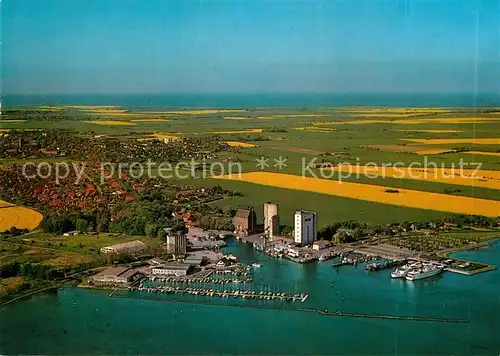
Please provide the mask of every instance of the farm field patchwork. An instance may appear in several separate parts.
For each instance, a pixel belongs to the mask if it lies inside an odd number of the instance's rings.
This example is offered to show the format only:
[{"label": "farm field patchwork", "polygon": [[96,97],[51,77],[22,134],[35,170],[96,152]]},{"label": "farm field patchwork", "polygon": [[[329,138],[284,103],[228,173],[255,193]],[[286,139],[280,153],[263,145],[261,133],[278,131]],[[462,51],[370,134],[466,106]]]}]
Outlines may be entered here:
[{"label": "farm field patchwork", "polygon": [[232,180],[286,189],[298,190],[318,193],[354,199],[398,206],[424,209],[463,214],[491,216],[498,216],[500,212],[500,201],[481,199],[405,189],[388,189],[382,186],[358,183],[344,182],[333,180],[299,176],[288,174],[265,172],[250,172],[239,175],[213,177],[219,179]]}]

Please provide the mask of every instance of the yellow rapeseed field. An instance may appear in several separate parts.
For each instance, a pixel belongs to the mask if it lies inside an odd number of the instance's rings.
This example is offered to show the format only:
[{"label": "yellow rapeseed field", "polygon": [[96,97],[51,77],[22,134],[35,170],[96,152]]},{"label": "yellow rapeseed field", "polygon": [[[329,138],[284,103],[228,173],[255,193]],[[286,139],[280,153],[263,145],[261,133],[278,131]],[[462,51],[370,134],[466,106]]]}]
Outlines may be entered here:
[{"label": "yellow rapeseed field", "polygon": [[11,119],[11,120],[0,119],[0,123],[23,123],[27,121],[25,120]]},{"label": "yellow rapeseed field", "polygon": [[134,122],[167,122],[171,120],[166,119],[152,118],[148,118],[150,119],[134,119],[129,121]]},{"label": "yellow rapeseed field", "polygon": [[263,129],[248,129],[244,130],[237,130],[219,131],[209,131],[205,133],[222,134],[236,134],[255,133],[262,133],[263,131]]},{"label": "yellow rapeseed field", "polygon": [[114,106],[108,105],[110,106],[104,105],[99,106],[87,105],[67,105],[61,107],[78,109],[87,110],[96,110],[115,109],[120,107],[118,106]]},{"label": "yellow rapeseed field", "polygon": [[175,141],[180,139],[181,138],[175,135],[177,134],[171,133],[154,133],[150,135],[147,137],[138,139],[138,141],[144,141],[151,140],[155,139],[163,141]]},{"label": "yellow rapeseed field", "polygon": [[251,117],[235,116],[224,116],[223,118],[226,120],[249,120],[253,119]]},{"label": "yellow rapeseed field", "polygon": [[500,145],[500,138],[455,138],[453,139],[401,139],[401,140],[429,145],[446,144],[469,144],[492,145]]},{"label": "yellow rapeseed field", "polygon": [[462,130],[457,130],[451,129],[447,130],[431,129],[427,130],[421,129],[414,129],[416,130],[411,129],[408,129],[404,130],[395,130],[393,131],[404,132],[412,132],[431,133],[452,133],[465,132]]},{"label": "yellow rapeseed field", "polygon": [[304,131],[317,132],[328,133],[336,131],[339,131],[339,129],[333,128],[320,127],[316,127],[312,126],[314,127],[297,127],[292,129],[297,130]]},{"label": "yellow rapeseed field", "polygon": [[471,154],[482,155],[496,156],[500,156],[500,152],[496,152],[480,151],[468,151],[464,152],[461,153]]},{"label": "yellow rapeseed field", "polygon": [[429,146],[423,145],[391,145],[383,144],[381,145],[368,145],[367,147],[389,152],[412,153],[420,155],[433,154],[437,154],[451,152],[456,152],[448,148],[429,148]]},{"label": "yellow rapeseed field", "polygon": [[185,114],[188,115],[204,115],[222,113],[236,113],[245,112],[248,110],[238,109],[204,109],[200,110],[196,110],[176,111],[165,111],[161,113],[179,115]]},{"label": "yellow rapeseed field", "polygon": [[424,114],[441,113],[449,113],[453,112],[453,110],[442,108],[401,108],[387,107],[383,108],[369,107],[347,107],[343,108],[340,108],[340,110],[352,112],[367,113],[402,113],[409,114],[407,113],[417,114],[415,113],[421,114],[426,113]]},{"label": "yellow rapeseed field", "polygon": [[232,147],[250,148],[257,147],[257,145],[251,143],[236,141],[225,141],[225,143]]},{"label": "yellow rapeseed field", "polygon": [[261,119],[270,119],[289,118],[293,118],[306,117],[304,118],[311,117],[323,117],[330,116],[327,114],[291,114],[287,115],[278,115],[260,116],[256,118]]},{"label": "yellow rapeseed field", "polygon": [[87,123],[101,125],[106,125],[125,126],[135,126],[136,124],[132,122],[124,121],[103,120],[93,120],[91,121],[84,121]]},{"label": "yellow rapeseed field", "polygon": [[311,122],[311,124],[320,126],[325,125],[358,124],[356,125],[375,124],[395,124],[410,125],[433,124],[460,124],[483,123],[488,123],[497,122],[498,118],[484,117],[482,118],[478,117],[476,118],[437,118],[399,119],[391,120],[383,119],[375,120],[371,119],[358,120],[336,121],[325,121]]},{"label": "yellow rapeseed field", "polygon": [[341,166],[325,168],[324,169],[334,170],[344,172],[350,172],[353,177],[361,176],[404,179],[419,180],[459,185],[470,186],[494,189],[500,189],[500,171],[478,170],[476,173],[474,169],[446,168],[437,168],[429,167],[425,168],[397,167],[386,167],[358,166],[354,165],[350,166],[344,165],[339,165]]},{"label": "yellow rapeseed field", "polygon": [[417,150],[412,152],[418,155],[430,155],[446,153],[451,153],[455,152],[455,150],[445,149],[426,149],[422,150]]},{"label": "yellow rapeseed field", "polygon": [[217,177],[213,178],[232,180],[287,189],[306,191],[360,200],[406,207],[443,211],[461,214],[473,215],[500,216],[500,201],[498,201],[451,195],[404,189],[397,189],[399,193],[391,193],[384,191],[389,187],[358,183],[342,182],[334,180],[305,177],[288,174],[265,172],[251,172],[238,175]]},{"label": "yellow rapeseed field", "polygon": [[97,114],[110,114],[108,115],[116,114],[120,115],[123,114],[127,114],[128,112],[127,110],[123,109],[80,109],[83,111],[88,113]]},{"label": "yellow rapeseed field", "polygon": [[33,210],[24,207],[16,206],[4,201],[0,201],[0,232],[7,230],[14,226],[21,229],[33,229],[37,227],[40,223],[43,217],[41,214]]}]

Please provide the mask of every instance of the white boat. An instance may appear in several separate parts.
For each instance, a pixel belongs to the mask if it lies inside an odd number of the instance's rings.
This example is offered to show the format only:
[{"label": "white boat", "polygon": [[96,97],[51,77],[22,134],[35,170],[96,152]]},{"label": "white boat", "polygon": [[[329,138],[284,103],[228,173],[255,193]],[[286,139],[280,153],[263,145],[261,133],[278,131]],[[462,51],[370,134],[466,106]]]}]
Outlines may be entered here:
[{"label": "white boat", "polygon": [[262,265],[258,263],[254,263],[251,265],[255,268],[260,268],[261,266]]},{"label": "white boat", "polygon": [[408,273],[405,278],[410,281],[427,278],[441,273],[443,270],[443,266],[439,266],[431,264],[424,264],[422,268],[411,269]]},{"label": "white boat", "polygon": [[391,278],[405,278],[407,275],[410,269],[406,266],[396,268],[392,273],[391,271]]},{"label": "white boat", "polygon": [[327,259],[328,257],[326,255],[322,255],[317,259],[320,261],[328,260]]},{"label": "white boat", "polygon": [[391,273],[391,278],[405,278],[408,274],[410,270],[421,267],[421,263],[417,262],[412,264],[407,264],[403,266],[397,268],[392,272]]}]

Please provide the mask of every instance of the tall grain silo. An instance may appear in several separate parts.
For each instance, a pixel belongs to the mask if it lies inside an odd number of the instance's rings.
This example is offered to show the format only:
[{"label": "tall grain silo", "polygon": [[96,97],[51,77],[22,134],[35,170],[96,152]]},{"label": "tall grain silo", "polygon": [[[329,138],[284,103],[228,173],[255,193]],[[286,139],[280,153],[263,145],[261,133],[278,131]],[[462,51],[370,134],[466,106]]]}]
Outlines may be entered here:
[{"label": "tall grain silo", "polygon": [[268,202],[264,204],[264,229],[268,237],[271,238],[279,233],[279,221],[278,204]]}]

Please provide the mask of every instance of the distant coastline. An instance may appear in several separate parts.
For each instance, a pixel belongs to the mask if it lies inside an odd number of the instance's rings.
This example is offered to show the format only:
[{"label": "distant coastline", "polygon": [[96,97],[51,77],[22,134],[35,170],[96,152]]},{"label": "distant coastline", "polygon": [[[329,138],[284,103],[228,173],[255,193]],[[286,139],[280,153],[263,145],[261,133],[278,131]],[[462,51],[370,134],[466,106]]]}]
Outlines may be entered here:
[{"label": "distant coastline", "polygon": [[71,94],[23,95],[2,95],[2,106],[43,105],[116,105],[130,107],[149,107],[153,106],[171,108],[194,107],[215,108],[253,108],[257,107],[276,108],[302,108],[348,106],[376,106],[399,107],[423,107],[427,106],[438,107],[485,107],[500,106],[500,94],[496,93],[376,93],[268,93],[228,94],[200,94],[188,93],[171,94],[146,93],[142,94]]}]

